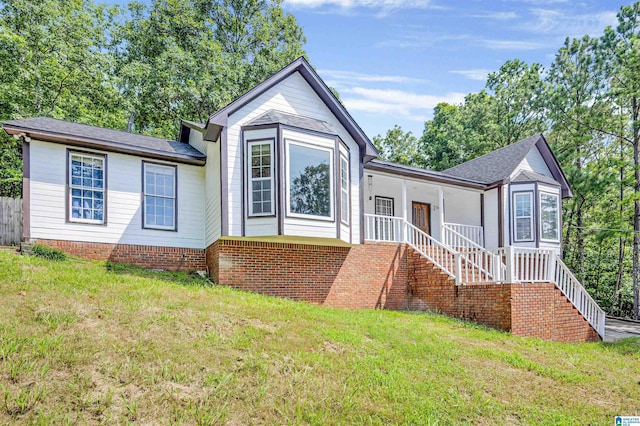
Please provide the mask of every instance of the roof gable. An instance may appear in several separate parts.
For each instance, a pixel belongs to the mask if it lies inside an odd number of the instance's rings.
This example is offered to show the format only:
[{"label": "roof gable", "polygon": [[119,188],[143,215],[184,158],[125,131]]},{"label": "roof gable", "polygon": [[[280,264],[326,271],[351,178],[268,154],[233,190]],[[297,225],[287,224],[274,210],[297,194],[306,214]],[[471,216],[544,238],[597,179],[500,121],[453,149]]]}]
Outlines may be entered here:
[{"label": "roof gable", "polygon": [[532,149],[536,147],[539,151],[554,180],[562,187],[562,197],[571,197],[572,193],[568,182],[546,140],[542,134],[537,134],[507,146],[443,171],[442,173],[461,178],[483,182],[487,184],[506,183],[515,170],[520,166]]},{"label": "roof gable", "polygon": [[227,125],[229,116],[265,92],[293,74],[298,72],[315,92],[322,101],[359,146],[364,155],[365,162],[376,157],[378,153],[370,140],[344,107],[310,65],[304,58],[300,57],[247,92],[220,110],[210,116],[207,125],[207,130],[205,136],[206,140],[216,140],[221,129]]}]

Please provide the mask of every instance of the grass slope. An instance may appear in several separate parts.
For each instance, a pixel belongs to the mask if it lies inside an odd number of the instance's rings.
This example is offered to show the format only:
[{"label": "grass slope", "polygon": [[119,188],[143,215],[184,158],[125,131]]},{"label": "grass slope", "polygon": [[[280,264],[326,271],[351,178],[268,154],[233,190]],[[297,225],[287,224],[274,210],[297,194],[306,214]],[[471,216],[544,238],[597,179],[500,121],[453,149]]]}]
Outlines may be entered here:
[{"label": "grass slope", "polygon": [[615,344],[558,344],[523,338],[431,314],[374,310],[344,311],[255,295],[220,287],[205,287],[201,279],[181,274],[155,273],[79,260],[52,261],[0,252],[0,424],[15,423],[56,424],[119,424],[133,422],[144,424],[356,424],[613,424],[614,415],[640,415],[640,340],[629,339]]}]

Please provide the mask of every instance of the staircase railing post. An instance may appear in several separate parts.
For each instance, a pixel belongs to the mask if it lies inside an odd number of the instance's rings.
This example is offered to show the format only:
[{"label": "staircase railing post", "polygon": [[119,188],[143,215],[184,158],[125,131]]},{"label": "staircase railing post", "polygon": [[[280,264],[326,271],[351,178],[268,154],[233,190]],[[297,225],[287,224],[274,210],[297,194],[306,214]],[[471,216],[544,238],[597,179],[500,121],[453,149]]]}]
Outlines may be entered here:
[{"label": "staircase railing post", "polygon": [[457,252],[456,252],[454,257],[455,261],[455,284],[457,285],[461,285],[462,281],[462,268],[461,253]]},{"label": "staircase railing post", "polygon": [[515,283],[515,268],[514,261],[515,261],[514,257],[513,246],[505,246],[506,267],[505,282],[510,283]]},{"label": "staircase railing post", "polygon": [[555,273],[556,269],[556,260],[557,256],[552,250],[549,254],[548,258],[547,281],[551,283],[558,284],[556,281]]}]

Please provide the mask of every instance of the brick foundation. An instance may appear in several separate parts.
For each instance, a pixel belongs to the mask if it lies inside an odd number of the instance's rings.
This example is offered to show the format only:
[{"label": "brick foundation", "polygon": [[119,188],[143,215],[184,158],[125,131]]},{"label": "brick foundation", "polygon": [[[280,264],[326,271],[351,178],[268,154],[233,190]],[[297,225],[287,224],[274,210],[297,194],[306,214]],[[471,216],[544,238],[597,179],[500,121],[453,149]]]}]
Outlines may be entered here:
[{"label": "brick foundation", "polygon": [[267,295],[289,298],[327,306],[345,308],[371,308],[404,309],[407,303],[407,246],[400,244],[366,244],[349,247],[283,243],[233,239],[220,239],[206,249],[206,256],[211,276],[216,283]]},{"label": "brick foundation", "polygon": [[86,242],[39,239],[30,242],[58,249],[68,254],[94,260],[109,261],[116,263],[130,264],[147,268],[159,269],[175,271],[183,271],[206,270],[205,250],[201,249],[184,248],[122,244],[91,243]]},{"label": "brick foundation", "polygon": [[409,308],[421,310],[427,309],[441,312],[446,315],[476,322],[494,328],[510,332],[516,335],[563,342],[601,341],[599,335],[553,283],[520,284],[477,284],[457,286],[453,280],[419,255],[411,250],[409,261]]}]

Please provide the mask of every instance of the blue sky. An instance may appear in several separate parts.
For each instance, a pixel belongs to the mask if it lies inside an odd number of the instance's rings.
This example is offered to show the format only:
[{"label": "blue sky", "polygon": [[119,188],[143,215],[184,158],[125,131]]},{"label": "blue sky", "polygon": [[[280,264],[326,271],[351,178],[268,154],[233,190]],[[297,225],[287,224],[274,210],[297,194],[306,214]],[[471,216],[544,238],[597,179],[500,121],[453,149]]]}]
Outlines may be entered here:
[{"label": "blue sky", "polygon": [[283,8],[294,15],[307,37],[306,50],[312,64],[327,83],[338,90],[350,113],[370,137],[384,133],[396,124],[418,136],[422,134],[425,120],[432,117],[433,108],[438,102],[460,103],[466,93],[482,90],[488,72],[497,70],[506,60],[518,58],[530,63],[539,61],[547,70],[565,37],[600,36],[607,25],[615,26],[617,10],[632,1],[502,0],[480,1],[440,0],[284,0]]}]

